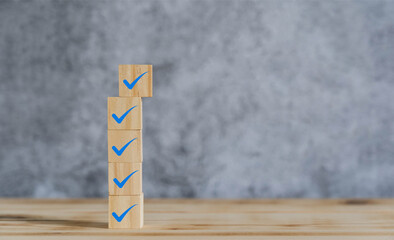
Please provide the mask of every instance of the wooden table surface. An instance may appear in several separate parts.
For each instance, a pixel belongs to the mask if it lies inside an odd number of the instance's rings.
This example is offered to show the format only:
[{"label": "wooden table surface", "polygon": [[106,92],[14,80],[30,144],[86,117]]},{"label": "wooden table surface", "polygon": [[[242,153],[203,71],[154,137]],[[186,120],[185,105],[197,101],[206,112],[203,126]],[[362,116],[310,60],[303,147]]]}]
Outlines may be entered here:
[{"label": "wooden table surface", "polygon": [[258,200],[205,200],[171,199],[145,199],[145,227],[140,230],[111,230],[107,228],[107,199],[79,199],[65,200],[31,199],[0,199],[0,239],[140,239],[394,239],[394,199],[354,200],[312,200],[308,199]]}]

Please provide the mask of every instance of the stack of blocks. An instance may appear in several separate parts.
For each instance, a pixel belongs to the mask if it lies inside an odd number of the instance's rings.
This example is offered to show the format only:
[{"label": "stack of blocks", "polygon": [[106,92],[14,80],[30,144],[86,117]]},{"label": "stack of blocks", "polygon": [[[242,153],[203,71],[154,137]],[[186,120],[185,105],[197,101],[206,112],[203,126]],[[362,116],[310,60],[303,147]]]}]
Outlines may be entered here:
[{"label": "stack of blocks", "polygon": [[143,203],[142,180],[142,163],[143,159],[142,142],[142,97],[152,97],[152,65],[119,65],[119,97],[108,97],[108,160],[109,204],[109,228],[142,228],[143,224]]}]

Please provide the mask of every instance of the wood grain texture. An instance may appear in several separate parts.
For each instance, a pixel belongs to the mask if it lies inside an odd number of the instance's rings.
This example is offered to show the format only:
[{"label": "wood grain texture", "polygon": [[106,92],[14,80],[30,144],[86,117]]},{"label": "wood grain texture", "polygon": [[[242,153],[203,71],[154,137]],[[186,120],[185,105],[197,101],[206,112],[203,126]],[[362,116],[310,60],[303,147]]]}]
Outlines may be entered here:
[{"label": "wood grain texture", "polygon": [[[108,170],[108,175],[109,195],[137,195],[142,193],[142,163],[109,163]],[[132,172],[136,171],[125,183],[121,189],[115,183],[113,179],[116,178],[120,182],[127,178]]]},{"label": "wood grain texture", "polygon": [[[144,214],[143,210],[144,206],[143,192],[139,195],[127,196],[109,196],[108,220],[108,228],[138,229],[142,228],[144,219]],[[120,222],[116,221],[112,214],[114,212],[119,216],[123,214],[127,209],[133,206],[135,205],[124,217]]]},{"label": "wood grain texture", "polygon": [[[152,69],[152,65],[119,65],[119,96],[124,97],[152,97],[152,77],[153,73]],[[124,84],[124,80],[131,84],[137,77],[146,72],[136,83],[132,89],[130,89]]]},{"label": "wood grain texture", "polygon": [[[116,163],[125,162],[130,162],[141,163],[143,160],[142,134],[142,130],[108,130],[108,161]],[[136,139],[129,144],[124,150],[119,157],[112,148],[114,146],[119,150],[125,146],[129,142],[136,137]]]},{"label": "wood grain texture", "polygon": [[[108,97],[108,129],[142,129],[142,103],[141,98],[137,97]],[[116,114],[117,117],[120,118],[130,109],[135,106],[137,106],[131,110],[124,118],[120,123],[117,123],[111,114]]]},{"label": "wood grain texture", "polygon": [[146,199],[145,204],[145,225],[141,230],[117,229],[108,229],[107,199],[76,199],[64,200],[0,199],[0,239],[282,239],[350,239],[354,240],[383,239],[392,240],[394,235],[394,199],[366,200],[311,200],[307,199],[259,200],[200,200],[170,199]]}]

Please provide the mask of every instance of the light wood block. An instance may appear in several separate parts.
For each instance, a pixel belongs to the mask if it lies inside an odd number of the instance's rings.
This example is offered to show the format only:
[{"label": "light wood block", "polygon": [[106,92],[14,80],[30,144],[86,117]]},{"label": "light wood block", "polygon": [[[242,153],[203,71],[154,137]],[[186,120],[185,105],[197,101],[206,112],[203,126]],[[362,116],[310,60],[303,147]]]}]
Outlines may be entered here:
[{"label": "light wood block", "polygon": [[141,163],[143,160],[142,137],[142,130],[108,130],[108,161],[116,163],[125,162],[130,162]]},{"label": "light wood block", "polygon": [[108,129],[142,129],[142,102],[140,97],[108,97]]},{"label": "light wood block", "polygon": [[[109,228],[127,228],[131,229],[142,228],[144,219],[143,216],[143,194],[138,195],[128,196],[109,196]],[[126,213],[119,222],[113,215],[114,213],[116,216],[121,218],[123,213]],[[126,214],[127,209],[128,211]]]},{"label": "light wood block", "polygon": [[142,163],[109,163],[108,168],[108,177],[109,191],[109,195],[138,195],[142,193]]},{"label": "light wood block", "polygon": [[153,72],[152,69],[152,65],[119,65],[119,96],[126,97],[152,97],[152,76]]}]

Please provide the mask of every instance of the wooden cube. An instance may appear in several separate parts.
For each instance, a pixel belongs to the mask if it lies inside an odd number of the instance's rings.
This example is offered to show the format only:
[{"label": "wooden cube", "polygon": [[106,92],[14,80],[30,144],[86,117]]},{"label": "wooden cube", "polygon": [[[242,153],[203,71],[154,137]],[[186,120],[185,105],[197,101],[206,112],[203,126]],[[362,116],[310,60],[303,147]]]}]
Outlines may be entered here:
[{"label": "wooden cube", "polygon": [[142,129],[142,103],[141,98],[137,97],[108,97],[108,129]]},{"label": "wooden cube", "polygon": [[143,160],[142,137],[142,130],[108,130],[108,161],[116,163],[124,162],[128,162],[141,163]]},{"label": "wooden cube", "polygon": [[142,228],[144,219],[143,216],[143,194],[138,195],[128,196],[109,196],[109,228],[122,228],[133,229]]},{"label": "wooden cube", "polygon": [[109,191],[109,195],[138,195],[142,193],[142,163],[109,163],[108,168],[108,177]]},{"label": "wooden cube", "polygon": [[152,76],[153,72],[152,69],[152,65],[119,65],[119,96],[124,97],[152,97]]}]

